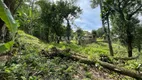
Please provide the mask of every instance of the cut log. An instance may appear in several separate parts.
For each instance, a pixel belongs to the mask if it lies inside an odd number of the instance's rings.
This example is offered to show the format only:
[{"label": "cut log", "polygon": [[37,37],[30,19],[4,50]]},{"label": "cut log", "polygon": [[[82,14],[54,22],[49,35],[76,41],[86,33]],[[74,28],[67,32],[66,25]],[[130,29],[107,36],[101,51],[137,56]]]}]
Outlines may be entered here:
[{"label": "cut log", "polygon": [[130,72],[130,70],[118,67],[112,64],[106,63],[107,62],[98,61],[101,66],[103,66],[103,67],[116,72],[124,75],[129,76],[138,80],[142,80],[142,74],[137,73],[139,72],[133,71],[131,70]]}]

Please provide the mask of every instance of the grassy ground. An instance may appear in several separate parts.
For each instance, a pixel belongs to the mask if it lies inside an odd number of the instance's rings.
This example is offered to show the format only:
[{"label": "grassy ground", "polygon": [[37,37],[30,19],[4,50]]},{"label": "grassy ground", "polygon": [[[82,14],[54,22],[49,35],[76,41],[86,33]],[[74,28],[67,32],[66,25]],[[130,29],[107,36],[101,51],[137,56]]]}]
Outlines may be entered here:
[{"label": "grassy ground", "polygon": [[[70,48],[74,52],[88,57],[88,59],[93,60],[100,58],[100,55],[105,55],[109,56],[109,51],[107,43],[104,43],[100,42],[86,45],[82,46],[75,44],[74,42],[69,44],[62,42],[60,44],[52,43],[48,44],[43,42],[37,38],[30,35],[26,34],[22,31],[19,31],[17,38],[19,43],[18,45],[15,45],[19,48],[14,48],[15,50],[15,52],[13,52],[14,56],[10,58],[8,64],[7,62],[6,66],[2,65],[0,66],[0,70],[3,71],[14,74],[12,76],[13,78],[17,78],[19,80],[25,80],[28,78],[30,78],[30,80],[42,80],[46,79],[53,80],[129,80],[127,79],[132,80],[134,79],[121,75],[119,75],[115,73],[108,70],[104,69],[100,66],[91,66],[81,63],[69,60],[65,59],[67,58],[62,59],[58,57],[56,57],[53,59],[48,59],[48,58],[41,55],[40,52],[42,50],[47,50],[47,51],[54,46],[55,46],[60,49]],[[111,61],[118,63],[123,67],[130,69],[135,69],[142,60],[142,59],[141,55],[137,60],[125,61],[125,63],[121,63],[121,61],[117,61],[110,57]],[[119,57],[123,57],[127,56],[126,48],[122,46],[121,46],[117,43],[113,44],[113,45],[115,56]],[[138,54],[138,53],[135,49],[134,52],[134,56]],[[8,78],[6,79],[11,80],[13,79],[8,79]]]}]

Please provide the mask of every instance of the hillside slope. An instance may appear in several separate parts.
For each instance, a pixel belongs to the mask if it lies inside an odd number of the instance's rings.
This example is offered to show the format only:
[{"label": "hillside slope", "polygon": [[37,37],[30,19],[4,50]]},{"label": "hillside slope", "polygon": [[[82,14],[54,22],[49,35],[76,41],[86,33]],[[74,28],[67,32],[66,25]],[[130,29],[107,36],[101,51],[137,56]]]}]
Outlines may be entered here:
[{"label": "hillside slope", "polygon": [[118,80],[118,77],[120,80],[125,78],[129,79],[128,77],[121,75],[119,75],[115,73],[105,69],[98,65],[94,66],[92,66],[82,63],[70,60],[65,57],[64,58],[56,57],[52,58],[54,59],[50,59],[47,57],[45,57],[41,54],[39,53],[43,50],[48,51],[50,51],[50,48],[54,47],[54,46],[60,49],[70,48],[73,52],[78,53],[84,56],[85,56],[89,57],[87,58],[92,60],[97,57],[93,57],[95,56],[98,56],[99,58],[98,54],[100,54],[101,56],[102,53],[107,55],[108,53],[108,51],[107,44],[103,43],[105,44],[97,43],[94,48],[93,44],[92,44],[85,46],[81,46],[71,43],[72,44],[67,44],[62,42],[61,44],[52,43],[48,44],[43,42],[37,38],[27,34],[26,33],[22,31],[18,31],[17,42],[16,47],[13,48],[17,51],[13,52],[14,55],[8,60],[8,62],[4,65],[6,66],[1,66],[1,70],[6,72],[7,73],[12,75],[0,75],[1,79],[2,80],[13,80],[17,79],[20,80],[28,80],[26,79],[35,80]]}]

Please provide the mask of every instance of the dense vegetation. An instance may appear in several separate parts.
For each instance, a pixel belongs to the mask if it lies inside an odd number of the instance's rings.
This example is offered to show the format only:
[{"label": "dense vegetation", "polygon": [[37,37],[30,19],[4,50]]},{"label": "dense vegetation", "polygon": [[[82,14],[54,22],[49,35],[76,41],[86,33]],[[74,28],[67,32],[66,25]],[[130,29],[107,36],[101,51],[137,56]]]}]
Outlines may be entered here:
[{"label": "dense vegetation", "polygon": [[142,14],[142,0],[90,0],[92,9],[100,6],[101,13],[102,27],[96,30],[91,30],[93,32],[85,31],[79,27],[75,30],[71,27],[76,24],[74,22],[75,19],[79,18],[79,15],[83,13],[83,10],[76,4],[78,0],[59,0],[55,1],[45,0],[0,0],[0,80],[135,80],[142,80],[142,56],[141,52],[142,40],[142,24],[139,18]]}]

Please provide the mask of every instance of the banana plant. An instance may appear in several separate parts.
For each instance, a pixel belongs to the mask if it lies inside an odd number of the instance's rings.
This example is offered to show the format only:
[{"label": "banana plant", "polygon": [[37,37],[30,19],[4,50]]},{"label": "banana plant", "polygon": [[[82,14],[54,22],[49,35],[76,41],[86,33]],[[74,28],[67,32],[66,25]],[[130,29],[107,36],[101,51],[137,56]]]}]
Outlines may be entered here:
[{"label": "banana plant", "polygon": [[4,0],[0,0],[0,18],[4,21],[6,26],[8,29],[12,37],[12,40],[6,43],[0,43],[0,53],[10,50],[14,43],[15,35],[18,29],[18,26],[12,15],[10,11],[3,1]]}]

